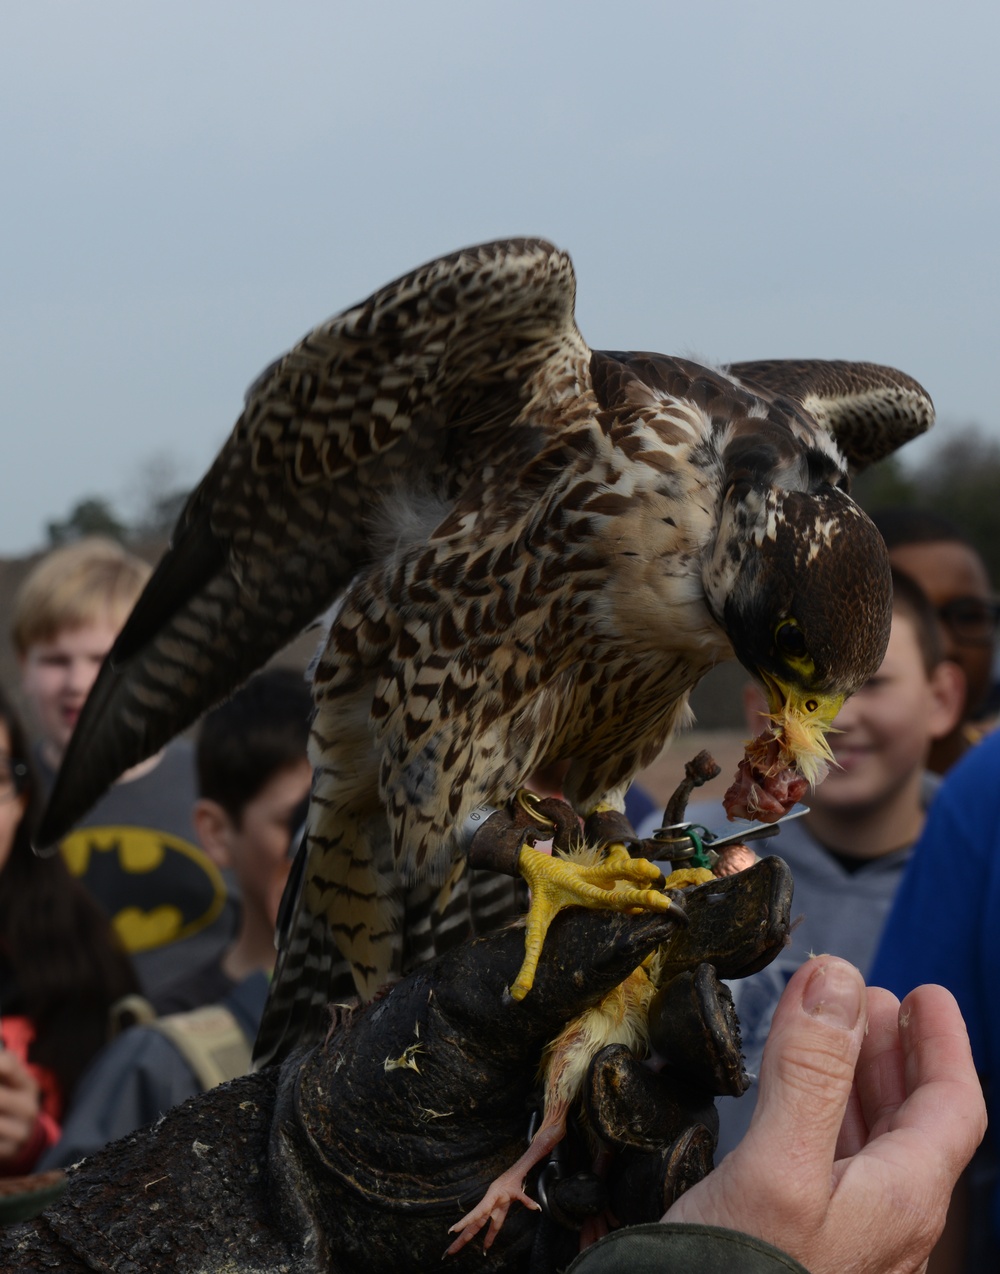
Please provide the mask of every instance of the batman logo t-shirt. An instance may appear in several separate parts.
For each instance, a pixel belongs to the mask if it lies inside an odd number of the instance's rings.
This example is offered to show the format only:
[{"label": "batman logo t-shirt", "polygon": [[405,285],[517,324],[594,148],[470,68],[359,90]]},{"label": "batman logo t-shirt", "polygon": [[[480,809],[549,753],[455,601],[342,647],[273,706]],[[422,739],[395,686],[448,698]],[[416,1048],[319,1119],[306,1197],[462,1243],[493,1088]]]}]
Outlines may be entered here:
[{"label": "batman logo t-shirt", "polygon": [[236,934],[238,905],[228,873],[222,874],[197,844],[191,817],[196,795],[192,744],[179,739],[166,748],[155,765],[136,778],[115,784],[59,846],[69,868],[104,909],[134,962],[144,993],[152,999],[166,985],[219,958]]}]

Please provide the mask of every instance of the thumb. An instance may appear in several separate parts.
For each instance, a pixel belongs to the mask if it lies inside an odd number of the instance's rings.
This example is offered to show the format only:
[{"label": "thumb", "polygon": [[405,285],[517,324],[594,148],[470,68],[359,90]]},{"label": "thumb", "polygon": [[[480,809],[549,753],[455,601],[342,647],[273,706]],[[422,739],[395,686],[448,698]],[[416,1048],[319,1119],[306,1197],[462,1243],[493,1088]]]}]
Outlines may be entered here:
[{"label": "thumb", "polygon": [[776,1010],[762,1060],[757,1107],[746,1139],[753,1138],[756,1154],[786,1158],[792,1150],[795,1162],[804,1170],[822,1173],[822,1187],[827,1190],[839,1133],[850,1096],[866,1022],[866,987],[859,971],[843,959],[822,955],[807,962],[795,972]]}]

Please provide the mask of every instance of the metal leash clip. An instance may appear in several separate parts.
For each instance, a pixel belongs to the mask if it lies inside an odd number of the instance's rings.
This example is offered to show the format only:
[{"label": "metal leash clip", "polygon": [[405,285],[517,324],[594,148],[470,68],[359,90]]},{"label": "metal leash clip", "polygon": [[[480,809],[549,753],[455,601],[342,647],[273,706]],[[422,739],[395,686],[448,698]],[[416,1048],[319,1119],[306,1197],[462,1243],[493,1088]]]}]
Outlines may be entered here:
[{"label": "metal leash clip", "polygon": [[675,870],[679,867],[698,867],[712,869],[719,859],[719,850],[733,844],[745,844],[753,841],[767,839],[777,835],[782,824],[808,813],[808,806],[799,803],[775,823],[763,824],[741,819],[737,828],[718,835],[700,824],[683,822],[661,827],[649,839],[663,851],[662,858],[670,861]]}]

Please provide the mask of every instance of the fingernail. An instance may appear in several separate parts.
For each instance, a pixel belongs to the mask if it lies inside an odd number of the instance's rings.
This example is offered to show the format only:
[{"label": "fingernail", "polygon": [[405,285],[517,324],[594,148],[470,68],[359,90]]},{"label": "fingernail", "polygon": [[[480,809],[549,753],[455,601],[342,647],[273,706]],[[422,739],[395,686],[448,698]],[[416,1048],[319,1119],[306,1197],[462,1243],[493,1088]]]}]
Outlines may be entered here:
[{"label": "fingernail", "polygon": [[861,1016],[863,984],[859,973],[843,961],[816,962],[802,994],[802,1006],[804,1011],[845,1030],[853,1030]]}]

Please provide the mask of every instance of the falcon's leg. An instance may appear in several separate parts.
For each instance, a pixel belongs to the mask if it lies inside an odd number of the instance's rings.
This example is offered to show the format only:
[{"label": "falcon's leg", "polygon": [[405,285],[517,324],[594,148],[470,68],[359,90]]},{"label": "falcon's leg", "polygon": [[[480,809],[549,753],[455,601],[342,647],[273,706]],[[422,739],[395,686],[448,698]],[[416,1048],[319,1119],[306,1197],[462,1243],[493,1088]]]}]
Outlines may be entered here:
[{"label": "falcon's leg", "polygon": [[458,1236],[445,1253],[445,1257],[456,1253],[477,1235],[488,1220],[489,1226],[484,1242],[484,1251],[489,1249],[504,1223],[511,1204],[517,1201],[532,1210],[540,1210],[540,1205],[524,1192],[524,1181],[533,1168],[545,1159],[565,1136],[567,1115],[572,1096],[550,1105],[547,1101],[544,1120],[524,1154],[505,1172],[495,1179],[478,1205],[448,1230]]},{"label": "falcon's leg", "polygon": [[526,846],[520,852],[518,868],[530,887],[531,901],[526,920],[525,960],[510,990],[513,999],[521,1001],[531,988],[547,931],[556,914],[565,907],[578,906],[626,911],[639,909],[668,910],[673,905],[668,895],[662,891],[663,875],[652,862],[643,858],[632,858],[622,843],[608,847],[597,861],[564,857],[553,857]]}]

